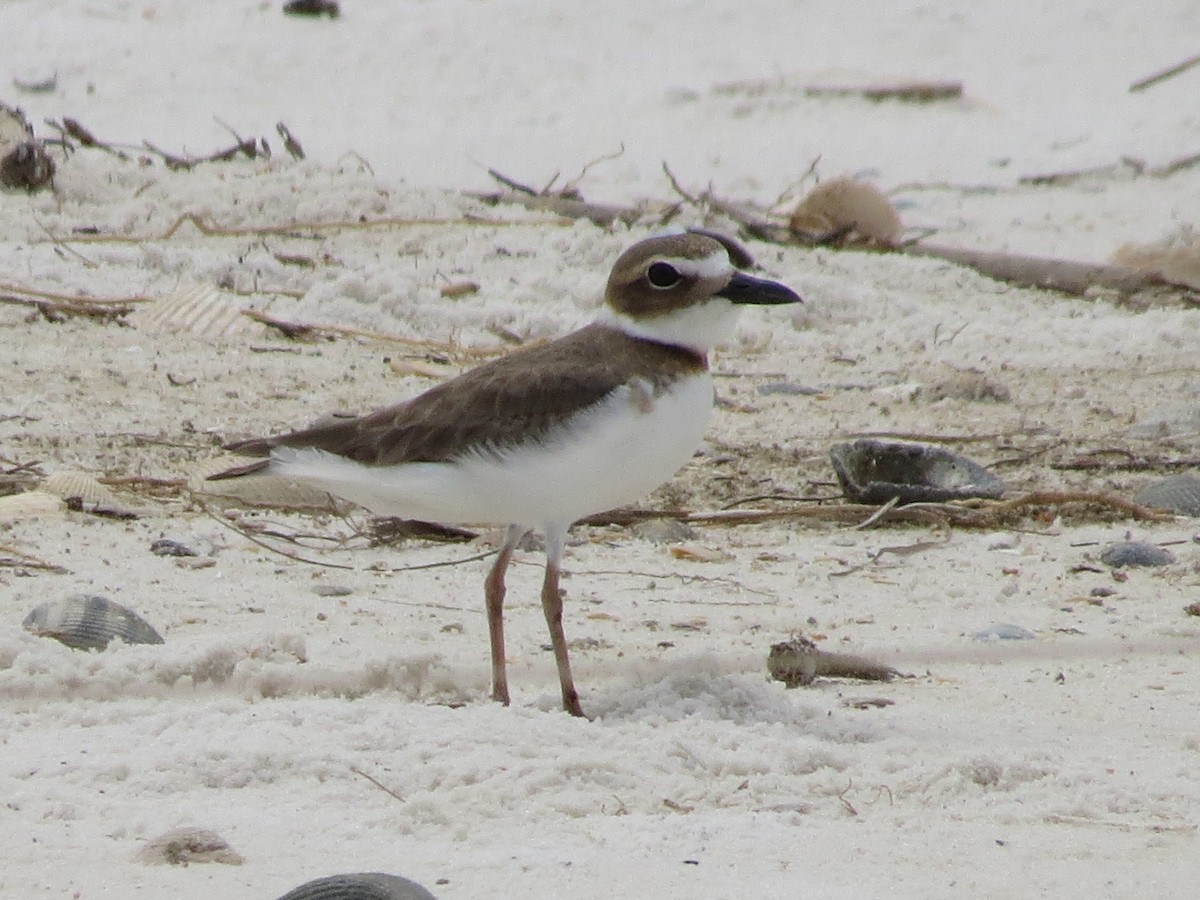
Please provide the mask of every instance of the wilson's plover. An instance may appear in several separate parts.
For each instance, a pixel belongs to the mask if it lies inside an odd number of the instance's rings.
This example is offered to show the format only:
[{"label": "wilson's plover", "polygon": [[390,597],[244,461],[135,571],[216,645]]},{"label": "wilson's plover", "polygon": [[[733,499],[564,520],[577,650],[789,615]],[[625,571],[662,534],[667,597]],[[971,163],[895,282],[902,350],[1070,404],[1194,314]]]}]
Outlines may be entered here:
[{"label": "wilson's plover", "polygon": [[607,281],[604,308],[594,323],[551,343],[522,350],[469,371],[414,398],[356,418],[338,420],[278,436],[233,442],[226,449],[267,459],[211,476],[219,480],[264,471],[316,487],[379,514],[434,522],[508,525],[505,537],[484,584],[491,648],[493,698],[508,705],[502,612],[506,570],[520,538],[534,527],[544,534],[546,563],[541,599],[558,668],[564,708],[573,715],[583,715],[572,677],[563,627],[559,576],[566,535],[574,520],[634,501],[671,477],[696,452],[715,400],[707,353],[732,334],[740,305],[799,303],[800,297],[786,286],[739,271],[753,263],[747,251],[729,237],[699,230],[645,239],[619,256]]}]

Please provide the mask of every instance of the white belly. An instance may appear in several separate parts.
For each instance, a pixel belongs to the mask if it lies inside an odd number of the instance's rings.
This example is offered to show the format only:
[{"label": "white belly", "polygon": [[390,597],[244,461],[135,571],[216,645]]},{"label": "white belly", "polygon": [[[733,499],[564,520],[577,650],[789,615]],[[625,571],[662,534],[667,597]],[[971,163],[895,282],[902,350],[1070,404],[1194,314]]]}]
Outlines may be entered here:
[{"label": "white belly", "polygon": [[529,527],[565,526],[582,517],[634,501],[671,477],[695,453],[711,416],[713,389],[710,375],[706,372],[686,377],[655,398],[647,390],[623,388],[553,433],[545,443],[531,444],[503,453],[470,453],[452,463],[410,463],[395,467],[367,466],[317,450],[276,448],[271,472],[311,484],[379,514],[447,523],[517,524]]}]

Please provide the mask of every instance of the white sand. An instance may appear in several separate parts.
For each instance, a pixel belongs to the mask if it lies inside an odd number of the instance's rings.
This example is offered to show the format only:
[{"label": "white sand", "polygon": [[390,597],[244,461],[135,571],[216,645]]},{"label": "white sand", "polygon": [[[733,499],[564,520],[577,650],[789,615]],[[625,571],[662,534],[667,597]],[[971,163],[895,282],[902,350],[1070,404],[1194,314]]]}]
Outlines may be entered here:
[{"label": "white sand", "polygon": [[[567,559],[567,627],[589,723],[562,715],[537,597],[541,555],[522,552],[510,580],[511,709],[489,702],[481,562],[393,574],[380,570],[461,559],[485,548],[412,542],[395,549],[301,550],[342,570],[293,562],[243,539],[178,492],[124,497],[146,514],[128,522],[65,511],[0,522],[0,559],[17,549],[66,568],[65,574],[0,566],[0,896],[273,898],[310,877],[362,869],[403,873],[443,898],[546,897],[1193,897],[1198,876],[1200,622],[1182,611],[1200,596],[1195,520],[1148,524],[1090,514],[994,532],[891,526],[869,531],[800,523],[701,529],[692,543],[728,554],[721,562],[685,561],[623,529],[577,529]],[[74,116],[106,140],[203,153],[231,142],[215,116],[245,135],[270,134],[276,157],[172,172],[83,151],[60,163],[56,194],[0,194],[0,282],[71,294],[162,297],[193,284],[233,306],[469,347],[562,334],[591,317],[613,258],[648,229],[610,231],[465,199],[458,191],[490,188],[486,166],[537,185],[623,147],[579,182],[591,200],[670,199],[662,160],[690,187],[766,203],[798,182],[816,156],[820,176],[861,173],[893,194],[908,225],[937,227],[939,243],[1103,261],[1124,241],[1157,241],[1200,211],[1200,170],[1156,178],[1121,171],[1058,187],[1018,186],[1018,176],[1115,164],[1124,155],[1156,167],[1200,149],[1194,106],[1200,68],[1136,95],[1127,84],[1196,52],[1200,15],[1193,3],[1015,3],[986,12],[969,3],[350,3],[336,22],[285,19],[275,3],[120,3],[30,0],[0,4],[0,97],[41,119]],[[1138,423],[1196,419],[1197,313],[1176,304],[1140,309],[1013,288],[938,261],[752,245],[765,270],[806,295],[804,310],[753,310],[715,365],[723,398],[703,453],[647,503],[710,509],[756,493],[834,494],[828,446],[862,430],[973,437],[958,447],[1022,489],[1134,490],[1162,472],[1053,469],[1081,454],[1114,449],[1175,460],[1197,456],[1196,435],[1145,436]],[[431,384],[393,366],[431,363],[405,344],[351,338],[296,344],[247,321],[231,335],[156,333],[140,310],[126,327],[77,319],[53,325],[21,306],[0,305],[0,454],[5,462],[110,476],[194,477],[227,439],[302,424],[333,408],[365,410]],[[34,605],[80,592],[104,594],[143,613],[167,643],[86,655],[20,629]],[[883,685],[828,682],[790,692],[764,675],[767,647],[796,630],[822,635],[827,648],[873,652],[917,677]],[[908,78],[963,79],[964,101],[921,106],[805,96],[802,86]],[[150,866],[134,858],[147,840],[182,825],[213,829],[246,859],[243,865]],[[487,218],[499,223],[205,236],[189,224],[157,240],[185,212],[232,229],[364,217]],[[1172,544],[1176,564],[1116,579],[1097,554],[1123,535]],[[930,400],[927,388],[969,369],[1008,387],[1011,401]],[[341,520],[261,512],[282,531],[345,535]],[[190,569],[148,549],[161,536],[188,543],[214,564]],[[1034,631],[1036,640],[982,646],[971,634],[1007,622]],[[273,129],[282,119],[307,147],[309,162],[284,159]],[[21,95],[7,85],[57,71],[56,92]],[[143,240],[53,243],[82,227]],[[817,396],[758,393],[777,380],[821,388]],[[473,279],[480,293],[449,301],[440,286]],[[844,699],[894,700],[884,708],[853,709]],[[929,540],[917,552],[874,554]]]}]

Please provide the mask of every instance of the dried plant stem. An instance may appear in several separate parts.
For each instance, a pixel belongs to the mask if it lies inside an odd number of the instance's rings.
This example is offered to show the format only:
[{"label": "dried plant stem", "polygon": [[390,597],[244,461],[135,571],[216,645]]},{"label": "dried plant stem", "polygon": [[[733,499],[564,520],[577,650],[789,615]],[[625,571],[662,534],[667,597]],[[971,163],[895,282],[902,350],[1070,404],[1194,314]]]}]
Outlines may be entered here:
[{"label": "dried plant stem", "polygon": [[149,235],[81,234],[54,238],[55,242],[92,243],[146,243],[171,239],[185,224],[192,224],[202,235],[218,237],[260,237],[303,233],[384,228],[427,227],[519,227],[561,226],[571,223],[560,218],[533,220],[494,219],[471,216],[451,217],[385,217],[377,219],[319,220],[302,220],[278,224],[247,226],[225,226],[212,223],[196,213],[181,214],[163,233]]}]

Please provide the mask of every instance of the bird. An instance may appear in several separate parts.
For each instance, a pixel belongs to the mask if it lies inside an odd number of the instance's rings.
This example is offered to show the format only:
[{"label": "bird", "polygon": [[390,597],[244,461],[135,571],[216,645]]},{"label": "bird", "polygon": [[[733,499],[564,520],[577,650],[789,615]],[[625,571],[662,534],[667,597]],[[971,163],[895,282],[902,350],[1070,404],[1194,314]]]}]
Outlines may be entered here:
[{"label": "bird", "polygon": [[618,255],[607,281],[602,309],[592,323],[548,343],[520,349],[469,370],[409,399],[357,417],[328,420],[297,431],[225,444],[226,450],[260,459],[209,476],[212,481],[267,473],[317,488],[380,515],[442,523],[507,526],[496,557],[483,582],[491,656],[492,699],[510,705],[503,624],[506,571],[522,537],[536,529],[543,533],[546,562],[540,595],[560,682],[563,710],[577,717],[584,715],[572,675],[563,625],[563,600],[559,584],[567,531],[576,520],[635,501],[669,479],[693,456],[702,441],[716,397],[707,358],[714,347],[731,337],[742,306],[796,304],[802,298],[784,284],[746,273],[754,259],[739,242],[715,231],[695,229],[646,237]]}]

